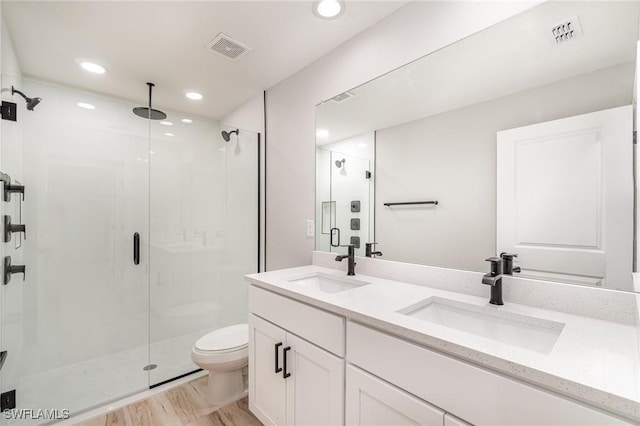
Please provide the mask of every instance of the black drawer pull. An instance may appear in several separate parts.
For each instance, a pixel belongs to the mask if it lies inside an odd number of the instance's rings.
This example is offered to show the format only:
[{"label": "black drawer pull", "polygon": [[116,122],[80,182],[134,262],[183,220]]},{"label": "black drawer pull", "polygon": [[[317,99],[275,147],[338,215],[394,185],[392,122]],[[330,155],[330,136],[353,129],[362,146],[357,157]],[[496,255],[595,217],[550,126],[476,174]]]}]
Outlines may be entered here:
[{"label": "black drawer pull", "polygon": [[279,367],[279,347],[283,345],[283,343],[281,342],[276,344],[275,345],[275,373],[278,373],[283,370],[281,369],[283,368]]},{"label": "black drawer pull", "polygon": [[287,352],[292,349],[290,348],[292,347],[288,346],[283,349],[283,378],[285,379],[291,376],[291,375],[287,370]]},{"label": "black drawer pull", "polygon": [[134,265],[138,265],[140,262],[140,236],[138,232],[133,233],[133,259]]}]

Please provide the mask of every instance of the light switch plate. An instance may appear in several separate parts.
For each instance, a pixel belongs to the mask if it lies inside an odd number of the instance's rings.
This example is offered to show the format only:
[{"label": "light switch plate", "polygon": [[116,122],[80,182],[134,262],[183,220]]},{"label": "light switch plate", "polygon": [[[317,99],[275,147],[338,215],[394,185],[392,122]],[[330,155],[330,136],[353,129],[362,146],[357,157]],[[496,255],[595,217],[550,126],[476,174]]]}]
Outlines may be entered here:
[{"label": "light switch plate", "polygon": [[306,223],[306,236],[309,237],[314,237],[315,235],[315,227],[314,220],[312,219],[308,219]]}]

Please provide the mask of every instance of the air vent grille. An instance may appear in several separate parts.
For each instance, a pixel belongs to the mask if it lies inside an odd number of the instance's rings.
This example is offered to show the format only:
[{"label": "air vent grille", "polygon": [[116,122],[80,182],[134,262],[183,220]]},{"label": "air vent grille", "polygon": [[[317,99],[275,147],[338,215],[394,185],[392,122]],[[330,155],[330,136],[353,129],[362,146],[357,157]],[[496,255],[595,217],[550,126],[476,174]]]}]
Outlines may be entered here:
[{"label": "air vent grille", "polygon": [[336,103],[339,103],[347,100],[355,96],[353,93],[349,92],[344,92],[331,98],[330,100]]},{"label": "air vent grille", "polygon": [[223,33],[219,33],[208,45],[208,49],[219,55],[231,60],[237,60],[246,55],[251,49],[246,45],[234,39]]},{"label": "air vent grille", "polygon": [[562,44],[572,40],[579,37],[583,35],[583,31],[578,17],[573,17],[563,22],[553,26],[550,30],[550,35],[553,41],[557,44]]}]

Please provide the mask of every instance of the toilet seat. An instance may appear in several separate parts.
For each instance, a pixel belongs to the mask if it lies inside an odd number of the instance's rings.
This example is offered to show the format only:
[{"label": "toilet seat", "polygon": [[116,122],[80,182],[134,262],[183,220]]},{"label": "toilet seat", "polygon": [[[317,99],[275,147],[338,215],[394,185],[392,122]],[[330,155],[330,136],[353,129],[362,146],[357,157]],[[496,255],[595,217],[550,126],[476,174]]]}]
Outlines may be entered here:
[{"label": "toilet seat", "polygon": [[194,347],[198,352],[219,354],[231,352],[240,351],[248,347],[248,324],[238,324],[226,327],[210,332],[196,341]]}]

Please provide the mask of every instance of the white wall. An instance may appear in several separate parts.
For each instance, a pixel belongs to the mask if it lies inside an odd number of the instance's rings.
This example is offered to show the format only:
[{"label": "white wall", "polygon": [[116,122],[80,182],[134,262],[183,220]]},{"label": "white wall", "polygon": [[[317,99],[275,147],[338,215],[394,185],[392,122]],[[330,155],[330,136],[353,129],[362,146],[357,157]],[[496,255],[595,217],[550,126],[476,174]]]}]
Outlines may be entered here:
[{"label": "white wall", "polygon": [[[484,271],[487,267],[484,259],[496,254],[496,132],[508,129],[581,114],[631,104],[635,67],[635,63],[627,63],[519,93],[377,131],[376,144],[376,237],[387,260],[392,260],[467,270]],[[441,203],[436,207],[389,208],[382,206],[384,202],[417,200],[434,199]]]},{"label": "white wall", "polygon": [[267,270],[310,264],[314,241],[305,237],[306,219],[314,219],[315,183],[315,106],[320,102],[365,82],[527,9],[541,2],[412,2],[347,42],[304,69],[268,90],[266,97],[266,111],[268,136],[267,157]]}]

